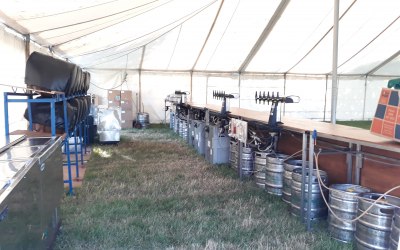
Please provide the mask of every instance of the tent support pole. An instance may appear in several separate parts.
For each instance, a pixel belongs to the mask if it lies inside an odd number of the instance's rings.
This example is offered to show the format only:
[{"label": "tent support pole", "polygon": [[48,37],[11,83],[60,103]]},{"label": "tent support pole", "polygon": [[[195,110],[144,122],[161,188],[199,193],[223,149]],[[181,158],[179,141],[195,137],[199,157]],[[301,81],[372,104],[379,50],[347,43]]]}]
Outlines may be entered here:
[{"label": "tent support pole", "polygon": [[207,76],[206,79],[206,100],[205,104],[208,104],[208,84],[209,76]]},{"label": "tent support pole", "polygon": [[190,74],[190,98],[189,101],[190,99],[190,103],[192,103],[193,89],[193,71],[191,71]]},{"label": "tent support pole", "polygon": [[30,34],[26,34],[25,36],[24,34],[25,39],[24,43],[25,47],[25,57],[26,61],[27,61],[30,55]]},{"label": "tent support pole", "polygon": [[365,76],[364,90],[363,105],[362,121],[363,120],[365,120],[365,116],[366,102],[367,89],[368,75]]},{"label": "tent support pole", "polygon": [[328,82],[328,75],[326,75],[325,85],[326,83],[325,94],[324,107],[323,120],[324,121],[326,121],[326,114],[327,98]]},{"label": "tent support pole", "polygon": [[[287,76],[285,72],[284,77],[284,85],[283,87],[284,91],[283,96],[286,96],[286,84]],[[283,116],[285,116],[286,107],[285,103],[286,104],[284,101],[283,106]],[[282,110],[281,112],[281,118],[282,116]]]},{"label": "tent support pole", "polygon": [[242,75],[239,71],[238,86],[239,98],[238,96],[239,100],[238,101],[238,104],[239,102],[238,107],[241,108],[240,98],[241,96],[241,79]]},{"label": "tent support pole", "polygon": [[[30,44],[31,40],[30,38],[30,34],[26,34],[25,36],[24,34],[25,41],[24,39],[25,53],[25,61],[27,61],[30,55]],[[32,90],[27,90],[27,93],[32,93]]]},{"label": "tent support pole", "polygon": [[143,46],[141,58],[139,69],[139,97],[138,104],[139,108],[138,112],[141,113],[142,103],[142,87],[141,89],[142,82],[142,78],[141,76],[143,63],[145,54],[146,46]]},{"label": "tent support pole", "polygon": [[336,124],[337,101],[338,93],[337,69],[338,61],[338,41],[339,19],[339,0],[334,0],[334,16],[333,37],[333,48],[332,69],[332,90],[331,111],[331,122],[332,124]]}]

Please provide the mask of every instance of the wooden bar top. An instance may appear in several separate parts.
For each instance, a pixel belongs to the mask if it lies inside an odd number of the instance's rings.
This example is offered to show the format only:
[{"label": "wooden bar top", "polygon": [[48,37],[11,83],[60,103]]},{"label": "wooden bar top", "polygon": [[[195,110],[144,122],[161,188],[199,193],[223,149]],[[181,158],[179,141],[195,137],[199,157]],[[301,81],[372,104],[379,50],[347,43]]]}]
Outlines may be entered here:
[{"label": "wooden bar top", "polygon": [[[295,118],[287,116],[283,116],[281,119],[283,129],[301,133],[316,130],[318,135],[322,137],[334,139],[341,141],[351,142],[362,145],[396,152],[400,152],[400,143],[394,141],[389,139],[372,134],[369,130],[336,124],[329,123],[300,118]],[[245,120],[252,120],[267,123],[269,118],[269,112],[265,111],[265,112],[239,108],[230,108],[229,117],[240,117]],[[201,109],[206,108],[215,112],[220,112],[221,107],[216,105],[205,105],[192,103],[188,103],[191,107]]]}]

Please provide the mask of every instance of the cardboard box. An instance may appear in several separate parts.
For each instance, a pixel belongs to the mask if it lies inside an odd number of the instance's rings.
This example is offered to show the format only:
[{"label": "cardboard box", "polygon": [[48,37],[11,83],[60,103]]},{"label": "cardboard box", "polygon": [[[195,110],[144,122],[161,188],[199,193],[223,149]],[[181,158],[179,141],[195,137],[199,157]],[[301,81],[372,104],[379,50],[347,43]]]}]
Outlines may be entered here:
[{"label": "cardboard box", "polygon": [[121,92],[118,90],[108,90],[108,100],[116,101],[120,101],[121,99]]},{"label": "cardboard box", "polygon": [[133,128],[133,120],[121,120],[121,128],[125,129],[128,128]]},{"label": "cardboard box", "polygon": [[108,107],[120,107],[120,91],[118,90],[108,90],[108,91],[107,99]]},{"label": "cardboard box", "polygon": [[132,91],[125,90],[121,90],[123,91],[120,91],[120,95],[121,101],[127,101],[132,102]]},{"label": "cardboard box", "polygon": [[95,103],[92,103],[96,106],[102,105],[101,104],[101,100],[100,96],[97,95],[93,95],[93,102]]},{"label": "cardboard box", "polygon": [[132,110],[121,110],[121,120],[134,120],[133,114]]},{"label": "cardboard box", "polygon": [[121,98],[120,94],[121,95],[119,90],[108,90],[107,101],[108,99],[108,106],[111,107],[117,107],[121,106],[120,102]]},{"label": "cardboard box", "polygon": [[129,101],[121,100],[120,105],[122,110],[132,110],[132,101]]},{"label": "cardboard box", "polygon": [[121,105],[121,103],[120,102],[108,100],[108,107],[120,107]]},{"label": "cardboard box", "polygon": [[372,124],[370,129],[371,133],[377,134],[385,137],[390,138],[396,141],[400,141],[400,90],[393,89],[383,88],[380,96],[375,115],[372,121]]}]

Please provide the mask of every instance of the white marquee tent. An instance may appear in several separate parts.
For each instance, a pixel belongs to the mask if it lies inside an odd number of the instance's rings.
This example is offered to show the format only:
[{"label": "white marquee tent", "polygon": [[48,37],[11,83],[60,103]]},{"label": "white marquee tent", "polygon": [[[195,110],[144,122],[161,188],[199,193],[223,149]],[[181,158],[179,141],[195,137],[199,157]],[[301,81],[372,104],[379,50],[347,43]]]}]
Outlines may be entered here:
[{"label": "white marquee tent", "polygon": [[[280,95],[298,95],[301,99],[300,103],[281,106],[281,114],[320,120],[331,120],[332,80],[332,74],[336,79],[336,73],[332,71],[333,65],[335,0],[192,0],[95,0],[87,1],[79,0],[39,1],[16,0],[3,2],[0,7],[0,17],[2,25],[0,31],[1,73],[0,84],[23,86],[24,82],[25,61],[31,51],[39,51],[63,58],[79,65],[92,73],[92,84],[89,92],[102,96],[104,104],[108,89],[128,89],[135,93],[135,108],[141,104],[150,115],[151,122],[161,122],[164,118],[164,98],[178,89],[191,92],[189,99],[196,103],[220,104],[211,98],[212,90],[219,90],[240,94],[240,98],[232,101],[230,106],[259,110],[269,110],[266,105],[255,104],[254,91],[279,91]],[[400,0],[336,0],[339,4],[338,9],[337,77],[338,89],[336,115],[337,119],[371,119],[375,111],[378,95],[389,79],[400,77]]]}]

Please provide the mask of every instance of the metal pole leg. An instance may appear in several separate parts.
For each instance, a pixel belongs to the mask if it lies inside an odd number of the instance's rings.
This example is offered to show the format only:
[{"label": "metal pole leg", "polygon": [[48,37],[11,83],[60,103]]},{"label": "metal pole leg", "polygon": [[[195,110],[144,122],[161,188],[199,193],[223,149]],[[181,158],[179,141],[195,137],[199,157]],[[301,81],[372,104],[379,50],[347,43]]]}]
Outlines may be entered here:
[{"label": "metal pole leg", "polygon": [[313,135],[314,134],[310,134],[309,147],[309,157],[308,180],[308,184],[307,203],[307,230],[310,231],[311,229],[311,219],[312,221],[311,212],[312,188],[313,172],[314,152],[314,145],[315,139]]},{"label": "metal pole leg", "polygon": [[305,185],[306,177],[305,179],[306,174],[306,170],[307,152],[307,144],[308,140],[307,137],[307,133],[304,132],[303,134],[302,143],[302,173],[301,192],[301,196],[300,215],[301,221],[304,222],[305,218],[304,214],[305,202],[304,203],[305,197]]}]

